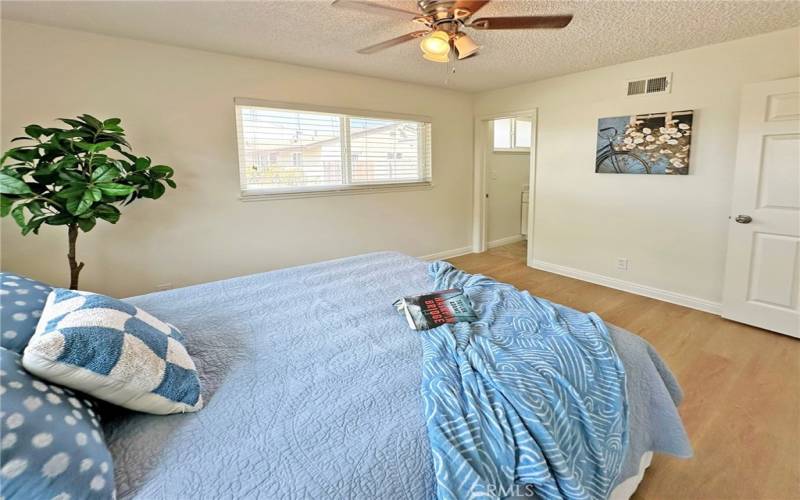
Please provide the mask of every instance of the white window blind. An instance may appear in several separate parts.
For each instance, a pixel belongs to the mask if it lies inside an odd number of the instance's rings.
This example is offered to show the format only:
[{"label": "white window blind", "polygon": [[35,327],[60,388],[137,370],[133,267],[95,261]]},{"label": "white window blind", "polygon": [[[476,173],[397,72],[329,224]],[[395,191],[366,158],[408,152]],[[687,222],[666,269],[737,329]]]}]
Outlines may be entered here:
[{"label": "white window blind", "polygon": [[259,195],[364,189],[415,184],[429,184],[431,180],[431,127],[430,122],[310,110],[295,110],[236,102],[236,109],[241,188],[243,195]]}]

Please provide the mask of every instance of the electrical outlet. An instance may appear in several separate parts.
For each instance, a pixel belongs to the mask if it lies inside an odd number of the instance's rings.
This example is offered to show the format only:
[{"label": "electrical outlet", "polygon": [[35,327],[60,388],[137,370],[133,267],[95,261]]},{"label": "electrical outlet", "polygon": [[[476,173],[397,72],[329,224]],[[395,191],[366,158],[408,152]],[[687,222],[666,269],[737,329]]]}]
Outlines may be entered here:
[{"label": "electrical outlet", "polygon": [[157,290],[162,291],[168,290],[172,288],[174,288],[173,287],[172,283],[161,283],[163,284],[158,284],[156,287]]},{"label": "electrical outlet", "polygon": [[628,270],[629,262],[627,258],[621,257],[617,259],[617,269],[625,271]]}]

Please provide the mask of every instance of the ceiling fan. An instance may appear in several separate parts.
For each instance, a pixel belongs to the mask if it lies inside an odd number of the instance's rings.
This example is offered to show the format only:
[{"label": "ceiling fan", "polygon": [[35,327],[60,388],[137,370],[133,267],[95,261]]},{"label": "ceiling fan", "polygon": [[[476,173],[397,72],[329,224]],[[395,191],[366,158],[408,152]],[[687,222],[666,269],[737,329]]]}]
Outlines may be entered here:
[{"label": "ceiling fan", "polygon": [[464,59],[477,54],[480,48],[470,36],[461,31],[464,27],[480,30],[537,29],[562,29],[571,22],[573,15],[491,17],[472,19],[473,15],[491,0],[417,0],[418,12],[366,0],[334,0],[332,5],[360,10],[384,13],[404,17],[412,16],[412,21],[421,24],[425,28],[358,50],[359,54],[371,54],[421,37],[420,47],[425,59],[437,62],[448,63],[452,46],[458,59]]}]

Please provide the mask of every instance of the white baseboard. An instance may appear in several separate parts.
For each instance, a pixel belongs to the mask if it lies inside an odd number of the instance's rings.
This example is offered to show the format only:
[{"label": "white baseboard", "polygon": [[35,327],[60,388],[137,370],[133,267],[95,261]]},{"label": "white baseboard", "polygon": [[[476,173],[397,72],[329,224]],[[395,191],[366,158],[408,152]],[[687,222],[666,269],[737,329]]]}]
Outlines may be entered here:
[{"label": "white baseboard", "polygon": [[487,248],[493,248],[510,244],[525,240],[523,235],[519,234],[491,241],[487,242]]},{"label": "white baseboard", "polygon": [[473,253],[473,249],[472,246],[466,246],[464,247],[458,248],[440,252],[435,253],[418,257],[419,259],[432,261],[435,260],[439,260],[451,258]]},{"label": "white baseboard", "polygon": [[530,264],[533,268],[565,276],[635,294],[675,304],[718,315],[722,312],[720,303],[635,283],[577,269],[538,260],[533,260]]}]

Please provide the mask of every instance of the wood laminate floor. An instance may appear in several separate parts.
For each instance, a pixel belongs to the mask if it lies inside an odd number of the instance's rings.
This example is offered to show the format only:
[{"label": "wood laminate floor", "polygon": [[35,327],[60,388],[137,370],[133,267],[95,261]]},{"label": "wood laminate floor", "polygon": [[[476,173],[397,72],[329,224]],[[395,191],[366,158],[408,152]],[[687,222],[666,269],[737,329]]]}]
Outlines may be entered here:
[{"label": "wood laminate floor", "polygon": [[533,294],[584,311],[594,311],[607,321],[642,336],[654,346],[675,373],[686,394],[680,410],[696,456],[688,461],[658,454],[633,499],[758,499],[783,500],[800,499],[800,341],[753,327],[725,320],[718,316],[527,267],[524,262],[525,243],[521,242],[449,260],[469,273],[481,273],[529,291]]}]

